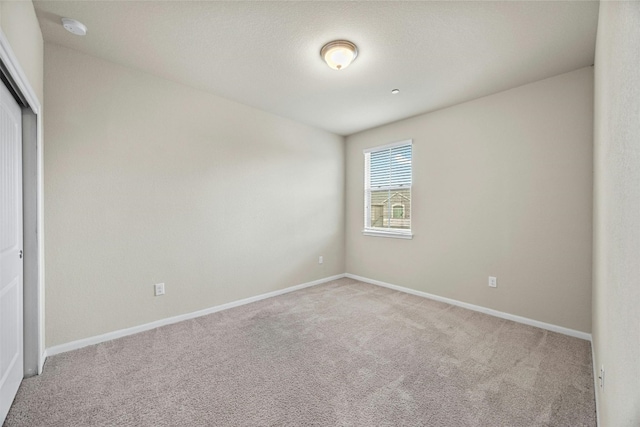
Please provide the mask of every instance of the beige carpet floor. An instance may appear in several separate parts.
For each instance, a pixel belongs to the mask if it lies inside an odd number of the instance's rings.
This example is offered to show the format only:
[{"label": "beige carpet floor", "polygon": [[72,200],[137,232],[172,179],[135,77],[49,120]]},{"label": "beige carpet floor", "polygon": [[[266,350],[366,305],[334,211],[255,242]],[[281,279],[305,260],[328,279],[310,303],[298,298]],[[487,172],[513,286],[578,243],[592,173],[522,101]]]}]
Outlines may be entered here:
[{"label": "beige carpet floor", "polygon": [[595,426],[595,410],[590,342],[348,279],[342,279],[296,292],[48,358],[43,375],[24,380],[4,426],[492,426]]}]

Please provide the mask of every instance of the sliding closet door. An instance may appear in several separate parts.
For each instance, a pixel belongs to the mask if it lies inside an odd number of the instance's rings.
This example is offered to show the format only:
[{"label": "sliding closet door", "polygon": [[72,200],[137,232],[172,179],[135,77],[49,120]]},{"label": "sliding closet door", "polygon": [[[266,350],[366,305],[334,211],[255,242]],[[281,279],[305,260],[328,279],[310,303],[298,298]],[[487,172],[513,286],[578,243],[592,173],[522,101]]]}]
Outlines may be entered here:
[{"label": "sliding closet door", "polygon": [[22,195],[22,150],[21,109],[5,86],[0,81],[0,424],[4,421],[23,377],[23,256]]}]

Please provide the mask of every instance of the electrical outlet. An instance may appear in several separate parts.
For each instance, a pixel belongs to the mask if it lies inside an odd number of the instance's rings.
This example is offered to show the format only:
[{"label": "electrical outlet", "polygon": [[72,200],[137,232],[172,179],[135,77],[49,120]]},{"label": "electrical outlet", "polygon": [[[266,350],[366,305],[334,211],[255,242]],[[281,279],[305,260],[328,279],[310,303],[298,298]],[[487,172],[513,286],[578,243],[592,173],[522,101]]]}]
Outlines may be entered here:
[{"label": "electrical outlet", "polygon": [[600,377],[599,375],[600,383],[600,388],[602,388],[604,392],[605,373],[604,365],[602,365],[600,371]]},{"label": "electrical outlet", "polygon": [[323,264],[323,256],[319,256],[318,263],[319,264]]},{"label": "electrical outlet", "polygon": [[159,283],[154,285],[154,295],[156,296],[160,296],[165,294],[165,284],[163,283]]},{"label": "electrical outlet", "polygon": [[489,276],[488,282],[488,286],[491,287],[496,288],[497,286],[497,278],[492,276]]}]

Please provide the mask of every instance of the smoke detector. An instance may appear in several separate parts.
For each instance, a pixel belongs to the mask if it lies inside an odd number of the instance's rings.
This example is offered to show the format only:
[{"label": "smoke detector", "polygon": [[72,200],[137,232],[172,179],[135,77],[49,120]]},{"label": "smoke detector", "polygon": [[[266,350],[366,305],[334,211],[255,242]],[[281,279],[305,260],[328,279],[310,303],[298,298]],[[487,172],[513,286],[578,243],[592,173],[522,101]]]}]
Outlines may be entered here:
[{"label": "smoke detector", "polygon": [[62,18],[62,24],[65,29],[71,33],[75,35],[81,36],[85,36],[87,33],[87,27],[79,21],[73,19],[67,18]]}]

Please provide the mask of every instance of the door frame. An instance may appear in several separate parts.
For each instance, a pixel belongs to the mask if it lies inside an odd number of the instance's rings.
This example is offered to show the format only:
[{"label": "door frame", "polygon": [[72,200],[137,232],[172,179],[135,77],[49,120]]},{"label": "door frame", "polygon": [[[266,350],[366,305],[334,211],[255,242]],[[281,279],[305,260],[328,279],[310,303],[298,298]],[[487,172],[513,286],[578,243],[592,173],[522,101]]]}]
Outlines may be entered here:
[{"label": "door frame", "polygon": [[46,355],[44,336],[44,280],[44,247],[43,172],[42,107],[3,31],[0,29],[0,70],[10,82],[10,87],[21,99],[23,105],[22,114],[23,132],[22,136],[23,156],[23,220],[24,276],[23,285],[24,307],[24,377],[42,373]]}]

